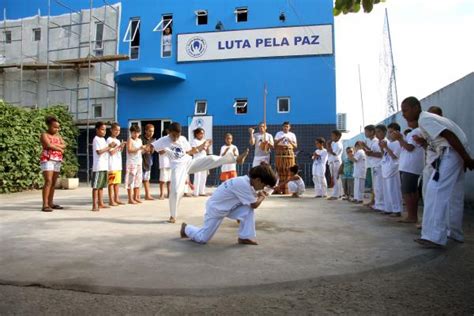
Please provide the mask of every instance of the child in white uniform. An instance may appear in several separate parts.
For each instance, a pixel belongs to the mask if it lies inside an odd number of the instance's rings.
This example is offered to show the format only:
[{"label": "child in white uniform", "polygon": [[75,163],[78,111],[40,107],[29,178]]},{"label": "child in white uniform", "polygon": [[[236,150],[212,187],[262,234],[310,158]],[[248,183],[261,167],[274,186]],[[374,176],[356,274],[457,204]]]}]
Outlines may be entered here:
[{"label": "child in white uniform", "polygon": [[324,138],[321,137],[316,139],[315,144],[317,149],[315,151],[312,157],[313,161],[312,168],[312,174],[315,192],[315,198],[322,198],[327,196],[327,183],[325,175],[326,173],[326,164],[328,159],[328,155],[327,151],[324,147],[326,142]]},{"label": "child in white uniform", "polygon": [[254,128],[249,128],[250,139],[249,142],[250,145],[255,146],[254,157],[252,166],[254,167],[260,165],[263,161],[263,163],[270,164],[270,154],[271,150],[274,146],[274,143],[272,135],[266,132],[266,125],[263,123],[259,123],[259,133],[254,133]]},{"label": "child in white uniform", "polygon": [[389,141],[379,141],[380,148],[383,150],[382,166],[382,170],[384,197],[384,214],[394,217],[401,217],[402,205],[401,183],[399,169],[399,159],[401,151],[400,143],[391,137],[391,133],[394,131],[400,132],[400,126],[396,123],[392,123],[387,126]]},{"label": "child in white uniform", "polygon": [[133,204],[142,203],[140,199],[140,188],[142,181],[142,152],[145,148],[140,137],[140,128],[134,125],[130,127],[130,137],[127,142],[126,176],[125,181],[128,197],[128,203]]},{"label": "child in white uniform", "polygon": [[204,223],[201,228],[183,223],[181,229],[181,238],[188,238],[197,243],[205,244],[213,237],[221,223],[225,217],[240,221],[239,222],[238,244],[257,245],[255,239],[256,235],[255,224],[254,209],[258,208],[268,194],[262,190],[266,187],[274,187],[276,183],[276,176],[269,165],[261,165],[251,169],[248,176],[243,176],[231,179],[220,185],[206,203],[206,211],[204,217]]},{"label": "child in white uniform", "polygon": [[305,184],[302,178],[298,175],[299,169],[298,164],[293,166],[289,168],[290,173],[290,177],[286,182],[289,191],[292,195],[292,197],[297,198],[301,196],[305,191]]},{"label": "child in white uniform", "polygon": [[353,202],[360,204],[364,203],[363,202],[363,198],[365,186],[366,171],[366,157],[365,153],[362,148],[363,148],[363,142],[358,140],[355,144],[355,148],[356,152],[354,154],[350,153],[348,158],[354,162],[353,174],[354,182],[354,197]]},{"label": "child in white uniform", "polygon": [[383,212],[385,207],[384,202],[384,196],[382,170],[382,165],[381,165],[383,154],[379,144],[380,141],[386,141],[386,137],[387,129],[385,125],[380,124],[375,127],[375,131],[376,141],[374,140],[370,142],[370,146],[368,145],[364,146],[364,148],[366,155],[370,160],[373,167],[372,172],[372,179],[374,191],[374,204],[372,207],[373,210],[379,212]]},{"label": "child in white uniform", "polygon": [[342,185],[341,181],[339,177],[339,171],[342,160],[343,147],[341,139],[342,134],[339,130],[334,130],[331,134],[331,142],[327,145],[329,168],[330,166],[331,175],[333,183],[333,191],[331,196],[328,200],[336,200],[340,198],[342,194]]},{"label": "child in white uniform", "polygon": [[[232,144],[233,140],[233,138],[232,134],[226,132],[225,137],[225,145],[222,146],[220,152],[220,156],[224,156],[229,152],[231,152],[236,158],[239,154],[238,148],[234,145]],[[234,163],[232,164],[226,164],[222,165],[221,170],[220,180],[223,182],[227,181],[229,179],[237,177],[237,173],[236,164]]]},{"label": "child in white uniform", "polygon": [[[211,140],[207,140],[204,138],[205,132],[203,128],[198,128],[193,131],[194,138],[191,142],[192,149],[196,149],[204,143],[208,144],[203,147],[203,148],[193,155],[193,159],[198,159],[207,156],[209,147],[211,144]],[[194,185],[194,189],[193,196],[197,197],[200,196],[207,196],[205,191],[208,171],[206,170],[204,171],[198,172],[194,174],[194,179],[193,183]]]},{"label": "child in white uniform", "polygon": [[189,174],[211,169],[216,168],[228,163],[237,163],[242,164],[245,160],[248,154],[248,149],[236,158],[231,152],[223,157],[212,155],[193,160],[191,156],[201,150],[206,146],[208,146],[207,142],[193,149],[185,137],[181,135],[181,125],[178,123],[172,123],[169,127],[169,134],[152,143],[150,146],[160,153],[166,153],[170,159],[171,165],[171,180],[169,201],[170,209],[170,218],[168,222],[175,223],[177,215],[177,209],[181,198],[184,192],[186,180]]}]

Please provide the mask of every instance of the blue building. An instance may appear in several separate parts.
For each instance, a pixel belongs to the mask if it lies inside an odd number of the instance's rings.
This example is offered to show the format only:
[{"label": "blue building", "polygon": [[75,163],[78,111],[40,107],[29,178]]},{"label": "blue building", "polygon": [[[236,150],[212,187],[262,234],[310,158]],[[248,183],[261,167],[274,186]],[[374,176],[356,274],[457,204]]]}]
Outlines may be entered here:
[{"label": "blue building", "polygon": [[[223,135],[227,132],[234,134],[234,143],[241,149],[248,147],[248,127],[254,127],[266,118],[269,132],[273,134],[280,130],[282,122],[289,120],[298,139],[300,153],[297,160],[301,164],[310,164],[310,154],[314,149],[314,139],[319,136],[329,137],[330,131],[336,127],[336,107],[333,0],[225,0],[178,1],[174,0],[149,1],[145,0],[123,0],[121,4],[121,13],[119,53],[130,55],[131,60],[120,62],[114,77],[117,87],[117,120],[122,126],[154,124],[157,137],[170,122],[179,122],[184,126],[186,134],[189,125],[204,122],[215,142],[214,151],[218,150],[223,142]],[[23,10],[28,10],[36,4],[46,10],[47,0],[37,1]],[[89,7],[89,1],[73,1],[76,7],[81,3],[85,7]],[[264,114],[264,94],[266,94],[266,110]],[[100,6],[103,1],[95,1],[94,5]]]}]

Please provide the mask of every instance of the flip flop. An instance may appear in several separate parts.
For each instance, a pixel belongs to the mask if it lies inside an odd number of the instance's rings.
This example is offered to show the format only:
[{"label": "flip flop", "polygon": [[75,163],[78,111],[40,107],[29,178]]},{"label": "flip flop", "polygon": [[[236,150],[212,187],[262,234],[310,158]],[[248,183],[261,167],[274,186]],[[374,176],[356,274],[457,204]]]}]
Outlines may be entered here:
[{"label": "flip flop", "polygon": [[56,204],[53,204],[51,208],[54,209],[60,210],[65,208],[61,206]]}]

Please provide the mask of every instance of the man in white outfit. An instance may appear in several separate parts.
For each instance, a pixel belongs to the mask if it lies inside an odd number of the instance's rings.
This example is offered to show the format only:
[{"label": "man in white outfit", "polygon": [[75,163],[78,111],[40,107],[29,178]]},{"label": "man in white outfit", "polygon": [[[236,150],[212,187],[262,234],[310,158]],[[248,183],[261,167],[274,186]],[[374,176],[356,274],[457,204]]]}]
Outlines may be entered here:
[{"label": "man in white outfit", "polygon": [[409,97],[402,102],[402,112],[404,117],[408,122],[417,121],[423,136],[439,155],[434,164],[434,172],[427,185],[421,238],[414,240],[426,248],[438,248],[446,246],[448,237],[458,242],[463,242],[464,238],[462,228],[464,205],[464,174],[466,169],[474,170],[474,161],[469,154],[468,141],[466,136],[459,126],[452,121],[438,115],[422,111],[420,103],[415,97]]},{"label": "man in white outfit", "polygon": [[219,167],[224,164],[233,163],[243,164],[248,154],[248,149],[236,158],[231,152],[223,156],[219,156],[211,155],[196,159],[192,159],[191,155],[195,154],[209,146],[207,141],[196,147],[192,148],[186,138],[181,135],[181,125],[178,123],[172,123],[169,127],[169,134],[161,138],[150,144],[151,148],[161,153],[166,153],[170,159],[171,169],[171,187],[169,199],[170,215],[169,223],[175,223],[177,216],[177,211],[180,200],[184,193],[186,180],[189,174],[191,174]]},{"label": "man in white outfit", "polygon": [[258,208],[269,193],[265,192],[264,187],[273,188],[276,184],[276,176],[269,165],[259,165],[251,169],[248,176],[243,176],[230,179],[220,185],[206,203],[206,211],[204,217],[204,223],[201,228],[183,223],[180,232],[182,238],[189,238],[193,241],[198,243],[205,244],[213,237],[221,223],[225,217],[238,220],[240,224],[238,238],[238,243],[248,245],[257,245],[255,239],[256,235],[254,209]]},{"label": "man in white outfit", "polygon": [[338,176],[340,166],[342,161],[342,157],[343,149],[342,141],[340,140],[342,135],[340,131],[336,130],[331,132],[331,141],[327,144],[328,160],[329,166],[332,179],[334,185],[332,195],[327,200],[336,200],[340,198],[342,194],[342,185],[341,181]]},{"label": "man in white outfit", "polygon": [[251,146],[255,146],[254,157],[252,167],[258,166],[263,162],[270,165],[270,153],[272,148],[274,147],[274,143],[272,135],[266,132],[266,127],[265,123],[260,123],[258,127],[259,129],[259,133],[253,133],[256,131],[252,128],[249,128],[249,132],[250,136],[249,143]]}]

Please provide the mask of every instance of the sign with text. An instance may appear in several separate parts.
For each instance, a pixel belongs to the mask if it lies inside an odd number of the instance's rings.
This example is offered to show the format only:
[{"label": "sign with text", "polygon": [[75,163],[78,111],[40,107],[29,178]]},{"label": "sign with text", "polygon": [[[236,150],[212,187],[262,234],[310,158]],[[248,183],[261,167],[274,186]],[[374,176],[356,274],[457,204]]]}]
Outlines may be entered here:
[{"label": "sign with text", "polygon": [[178,45],[178,51],[177,62],[186,62],[237,59],[281,57],[327,55],[333,54],[333,30],[332,25],[310,25],[307,26],[259,29],[232,31],[227,31],[186,34],[179,34],[177,39]]}]

